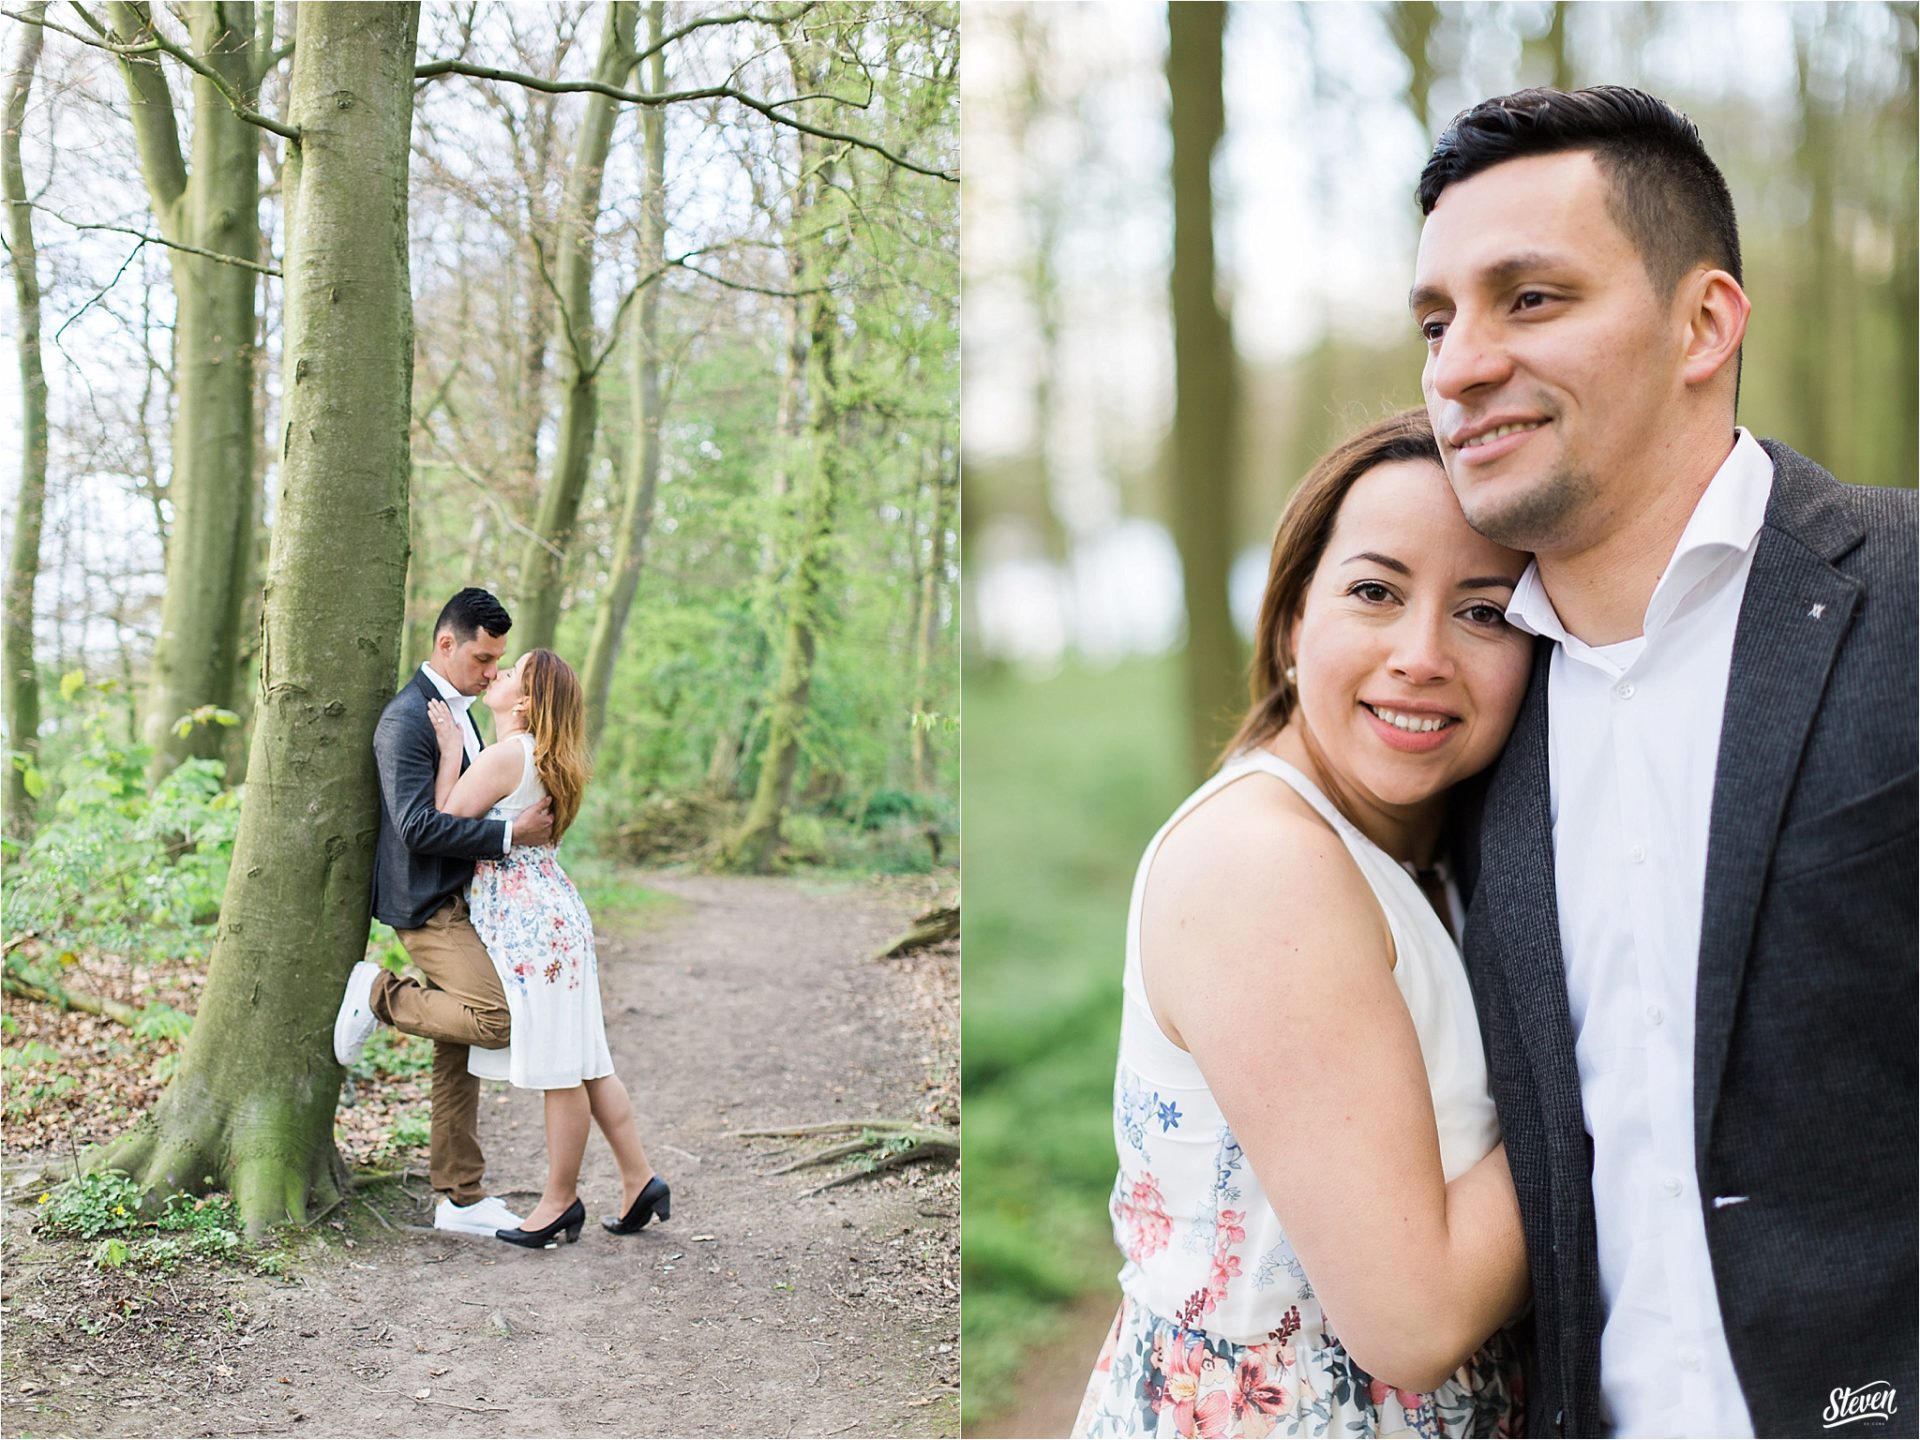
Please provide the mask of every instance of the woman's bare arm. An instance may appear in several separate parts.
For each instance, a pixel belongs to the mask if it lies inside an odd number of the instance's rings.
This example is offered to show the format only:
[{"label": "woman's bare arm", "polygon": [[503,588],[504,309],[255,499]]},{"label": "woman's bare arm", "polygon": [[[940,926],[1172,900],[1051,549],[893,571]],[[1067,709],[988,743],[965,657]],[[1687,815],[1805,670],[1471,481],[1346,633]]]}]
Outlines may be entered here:
[{"label": "woman's bare arm", "polygon": [[1378,903],[1338,836],[1277,780],[1252,775],[1212,797],[1164,841],[1150,876],[1140,931],[1144,978],[1157,1017],[1198,1063],[1347,1349],[1366,1370],[1400,1388],[1431,1391],[1526,1302],[1527,1272],[1519,1215],[1502,1146],[1453,1181],[1444,1182],[1431,1095],[1415,1029],[1391,971],[1392,941]]}]

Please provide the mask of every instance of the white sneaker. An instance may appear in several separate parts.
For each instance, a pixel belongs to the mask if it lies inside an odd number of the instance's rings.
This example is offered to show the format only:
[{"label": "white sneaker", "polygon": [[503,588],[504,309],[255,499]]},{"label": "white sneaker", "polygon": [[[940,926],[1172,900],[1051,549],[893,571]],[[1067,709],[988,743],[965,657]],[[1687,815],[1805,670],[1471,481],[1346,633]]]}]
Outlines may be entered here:
[{"label": "white sneaker", "polygon": [[521,1220],[496,1196],[486,1196],[470,1205],[460,1206],[445,1198],[440,1200],[435,1210],[434,1229],[493,1238],[496,1229],[521,1227]]},{"label": "white sneaker", "polygon": [[353,967],[334,1026],[333,1047],[336,1060],[344,1067],[351,1067],[358,1059],[367,1040],[380,1023],[371,1010],[370,995],[373,983],[382,968],[373,962],[361,961]]}]

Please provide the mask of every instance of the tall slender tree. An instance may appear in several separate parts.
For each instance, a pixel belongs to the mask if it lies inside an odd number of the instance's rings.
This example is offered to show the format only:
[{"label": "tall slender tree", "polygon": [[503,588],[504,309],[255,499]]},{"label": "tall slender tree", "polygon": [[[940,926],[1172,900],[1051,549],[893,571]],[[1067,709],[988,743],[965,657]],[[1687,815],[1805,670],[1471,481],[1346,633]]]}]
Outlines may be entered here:
[{"label": "tall slender tree", "polygon": [[1231,558],[1238,378],[1231,323],[1217,296],[1214,258],[1212,160],[1223,133],[1222,50],[1226,6],[1209,0],[1170,4],[1167,76],[1171,100],[1174,237],[1170,283],[1176,373],[1171,510],[1182,566],[1187,628],[1184,662],[1189,722],[1190,766],[1196,776],[1204,774],[1232,726],[1242,659],[1228,604],[1227,581]]},{"label": "tall slender tree", "polygon": [[[47,388],[40,353],[40,292],[37,256],[21,153],[21,133],[45,35],[39,21],[47,8],[42,0],[28,6],[6,88],[4,134],[0,139],[0,193],[7,207],[6,243],[14,282],[17,319],[16,346],[22,386],[22,465],[16,505],[14,537],[7,564],[4,606],[4,704],[9,743],[31,763],[38,753],[40,713],[34,629],[34,602],[39,566],[48,454]],[[6,764],[3,801],[9,832],[23,836],[31,826],[33,802],[25,770]]]},{"label": "tall slender tree", "polygon": [[[522,556],[517,612],[525,647],[551,646],[559,620],[567,560],[593,456],[598,418],[598,376],[604,360],[591,310],[596,227],[599,220],[604,174],[621,102],[604,94],[590,93],[566,183],[552,281],[557,310],[556,337],[563,388],[558,453]],[[608,87],[622,88],[635,63],[636,0],[610,0],[592,80]]]},{"label": "tall slender tree", "polygon": [[344,1175],[330,1135],[341,1075],[324,1041],[346,971],[365,951],[377,803],[371,730],[392,685],[406,569],[412,333],[407,241],[409,137],[418,6],[305,4],[298,7],[289,121],[298,134],[285,171],[290,241],[286,255],[281,485],[269,568],[259,697],[246,795],[206,988],[177,1073],[151,1113],[101,1159],[162,1192],[229,1186],[251,1231],[306,1217],[335,1198]]},{"label": "tall slender tree", "polygon": [[254,31],[255,7],[247,0],[189,0],[181,5],[190,32],[185,54],[193,61],[191,159],[182,150],[162,55],[171,49],[144,0],[116,0],[107,8],[126,86],[142,174],[160,235],[166,240],[176,305],[173,382],[176,396],[168,496],[173,512],[166,557],[166,584],[147,709],[156,778],[188,755],[218,755],[224,732],[202,724],[177,733],[175,723],[201,706],[232,707],[241,646],[239,633],[254,536],[255,268],[260,241],[258,176],[261,130],[237,113],[252,106],[272,51]]},{"label": "tall slender tree", "polygon": [[[839,435],[843,406],[836,389],[835,358],[840,316],[831,278],[847,244],[845,218],[836,213],[843,201],[836,184],[840,154],[809,133],[795,132],[800,174],[792,207],[788,241],[793,290],[806,296],[807,333],[804,390],[807,413],[807,443],[793,473],[787,580],[784,594],[781,664],[766,705],[766,733],[755,791],[740,826],[723,847],[722,862],[732,869],[765,870],[772,858],[798,764],[810,698],[844,457]],[[830,77],[831,53],[818,41],[796,35],[784,43],[801,94],[825,93]]]},{"label": "tall slender tree", "polygon": [[[645,159],[639,253],[644,289],[634,310],[628,345],[633,372],[630,422],[634,441],[628,455],[611,575],[601,597],[588,649],[583,678],[589,747],[597,747],[604,724],[614,665],[639,584],[661,468],[660,285],[644,277],[661,275],[665,264],[665,116],[658,106],[642,111]],[[648,7],[649,57],[645,86],[656,94],[666,89],[663,0],[652,0]]]}]

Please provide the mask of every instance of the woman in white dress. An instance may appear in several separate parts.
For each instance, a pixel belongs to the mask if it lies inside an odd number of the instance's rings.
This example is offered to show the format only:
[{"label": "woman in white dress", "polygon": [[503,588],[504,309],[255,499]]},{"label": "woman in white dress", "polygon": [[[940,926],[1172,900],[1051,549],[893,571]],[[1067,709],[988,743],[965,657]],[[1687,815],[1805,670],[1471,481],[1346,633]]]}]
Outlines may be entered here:
[{"label": "woman in white dress", "polygon": [[498,859],[477,862],[469,898],[472,921],[500,976],[511,1016],[511,1044],[506,1050],[470,1050],[469,1068],[474,1074],[544,1091],[549,1170],[541,1200],[517,1228],[495,1231],[503,1241],[537,1248],[578,1239],[587,1212],[576,1190],[590,1122],[597,1123],[612,1149],[624,1183],[621,1214],[602,1221],[609,1232],[626,1235],[670,1214],[670,1189],[648,1164],[627,1091],[614,1072],[604,1033],[591,921],[572,882],[558,864],[556,846],[577,814],[588,776],[582,689],[573,670],[553,652],[535,648],[501,671],[482,697],[494,718],[496,739],[462,775],[463,736],[444,703],[428,702],[440,750],[435,806],[452,815],[508,818],[552,796],[553,844],[514,848]]},{"label": "woman in white dress", "polygon": [[1471,995],[1457,950],[1460,905],[1440,852],[1449,789],[1491,763],[1506,740],[1527,682],[1532,640],[1506,623],[1503,610],[1528,561],[1469,530],[1440,463],[1425,412],[1412,410],[1371,425],[1327,455],[1296,491],[1279,525],[1256,639],[1253,706],[1219,771],[1182,805],[1149,846],[1136,878],[1129,923],[1114,1121],[1120,1169],[1111,1204],[1124,1302],[1088,1387],[1076,1435],[1513,1434],[1522,1416],[1517,1356],[1499,1329],[1522,1309],[1529,1291],[1520,1219],[1491,1102]]}]

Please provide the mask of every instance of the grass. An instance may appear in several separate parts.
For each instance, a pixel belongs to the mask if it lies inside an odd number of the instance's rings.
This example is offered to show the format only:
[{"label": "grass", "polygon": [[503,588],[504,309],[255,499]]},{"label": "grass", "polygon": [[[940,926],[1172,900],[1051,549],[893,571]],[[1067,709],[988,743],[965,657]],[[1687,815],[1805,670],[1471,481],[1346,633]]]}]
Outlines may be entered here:
[{"label": "grass", "polygon": [[1176,660],[1068,670],[1040,682],[1002,674],[969,676],[963,803],[966,855],[962,1074],[966,1160],[963,1223],[964,1422],[977,1424],[995,1407],[1033,1346],[1045,1340],[1074,1301],[1111,1284],[1120,1264],[1105,1208],[1116,1165],[1111,1132],[1111,1103],[1128,898],[1136,865],[1148,840],[1187,791]]},{"label": "grass", "polygon": [[631,867],[583,849],[567,853],[563,863],[596,925],[603,929],[613,925],[643,927],[667,917],[680,903],[677,897],[647,887],[637,879]]}]

